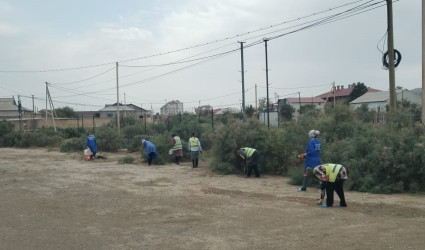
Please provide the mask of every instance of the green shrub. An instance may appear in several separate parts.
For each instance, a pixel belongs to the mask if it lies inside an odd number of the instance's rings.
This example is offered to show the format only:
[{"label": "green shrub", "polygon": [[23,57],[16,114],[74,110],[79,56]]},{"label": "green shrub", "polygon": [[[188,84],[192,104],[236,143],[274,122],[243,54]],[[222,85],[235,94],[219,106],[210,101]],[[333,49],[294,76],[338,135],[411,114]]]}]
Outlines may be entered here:
[{"label": "green shrub", "polygon": [[79,138],[74,138],[64,141],[60,146],[60,151],[63,152],[84,152],[82,151],[86,148],[86,144],[85,137],[81,137]]},{"label": "green shrub", "polygon": [[122,142],[122,141],[118,135],[118,133],[116,129],[109,126],[103,126],[96,130],[97,131],[95,136],[96,136],[98,151],[112,152],[116,152],[117,150],[121,148]]},{"label": "green shrub", "polygon": [[121,164],[133,164],[135,160],[132,156],[124,156],[126,157],[122,157],[118,159],[118,163]]}]

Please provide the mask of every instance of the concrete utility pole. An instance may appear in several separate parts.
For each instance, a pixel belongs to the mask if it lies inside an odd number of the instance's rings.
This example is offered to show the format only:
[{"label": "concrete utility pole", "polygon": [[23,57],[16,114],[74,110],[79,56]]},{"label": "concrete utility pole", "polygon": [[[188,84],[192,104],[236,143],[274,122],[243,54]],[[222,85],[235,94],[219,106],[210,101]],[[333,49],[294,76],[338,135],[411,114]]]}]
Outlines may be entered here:
[{"label": "concrete utility pole", "polygon": [[265,46],[266,65],[266,80],[267,98],[267,121],[268,129],[270,128],[269,111],[269,96],[268,79],[268,56],[267,47],[267,43],[269,39],[264,38]]},{"label": "concrete utility pole", "polygon": [[395,80],[394,53],[394,49],[393,28],[393,21],[392,4],[392,0],[385,0],[387,1],[387,5],[388,33],[388,49],[389,63],[388,61],[389,68],[388,66],[389,72],[389,80],[390,100],[390,104],[389,108],[390,110],[390,114],[394,112],[396,109],[396,103],[395,84]]},{"label": "concrete utility pole", "polygon": [[257,101],[258,100],[257,97],[257,84],[255,84],[255,110],[257,111],[258,110],[258,106]]},{"label": "concrete utility pole", "polygon": [[116,62],[116,77],[117,93],[117,130],[119,136],[120,134],[120,115],[119,98],[119,86],[118,69],[118,62]]},{"label": "concrete utility pole", "polygon": [[243,43],[245,42],[238,42],[240,43],[241,51],[241,65],[242,87],[242,107],[243,119],[244,123],[246,121],[245,114],[245,99],[244,82],[244,66],[243,49]]},{"label": "concrete utility pole", "polygon": [[422,124],[425,124],[425,4],[423,0],[422,3],[422,117],[421,115]]}]

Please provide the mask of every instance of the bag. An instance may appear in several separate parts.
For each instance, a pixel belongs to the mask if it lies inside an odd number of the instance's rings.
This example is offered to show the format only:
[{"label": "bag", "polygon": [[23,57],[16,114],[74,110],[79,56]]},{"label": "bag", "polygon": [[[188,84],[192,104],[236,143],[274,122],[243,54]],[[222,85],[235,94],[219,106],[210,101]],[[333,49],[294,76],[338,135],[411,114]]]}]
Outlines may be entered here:
[{"label": "bag", "polygon": [[86,148],[84,151],[84,160],[89,161],[90,161],[90,160],[92,153],[90,149],[91,148]]}]

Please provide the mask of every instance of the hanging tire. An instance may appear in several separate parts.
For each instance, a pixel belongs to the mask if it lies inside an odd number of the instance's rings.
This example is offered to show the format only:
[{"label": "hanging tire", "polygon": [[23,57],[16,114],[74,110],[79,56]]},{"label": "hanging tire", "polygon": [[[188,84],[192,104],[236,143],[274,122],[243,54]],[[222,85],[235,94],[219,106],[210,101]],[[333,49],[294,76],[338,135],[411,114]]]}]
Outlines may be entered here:
[{"label": "hanging tire", "polygon": [[[398,50],[394,49],[394,67],[397,67],[400,63],[402,57],[401,54]],[[382,58],[383,66],[388,69],[389,67],[389,60],[388,51],[384,53]]]}]

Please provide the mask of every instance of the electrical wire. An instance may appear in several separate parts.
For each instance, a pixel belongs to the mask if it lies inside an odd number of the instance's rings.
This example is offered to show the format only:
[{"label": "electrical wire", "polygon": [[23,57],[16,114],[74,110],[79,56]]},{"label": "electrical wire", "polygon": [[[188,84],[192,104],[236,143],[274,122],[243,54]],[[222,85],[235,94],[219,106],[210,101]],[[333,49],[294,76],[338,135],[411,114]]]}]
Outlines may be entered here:
[{"label": "electrical wire", "polygon": [[126,62],[139,60],[166,55],[173,53],[179,52],[204,46],[228,40],[237,38],[253,33],[266,30],[272,28],[293,22],[305,19],[318,14],[322,14],[328,12],[350,5],[355,4],[365,0],[359,0],[348,3],[332,8],[315,13],[305,16],[287,21],[282,22],[277,24],[240,34],[235,35],[231,37],[228,37],[209,42],[199,44],[183,48],[161,53],[153,54],[149,56],[140,57],[129,59],[112,62],[103,63],[91,65],[65,68],[54,69],[38,70],[0,70],[0,73],[39,73],[50,72],[67,71],[99,67],[113,64]]}]

